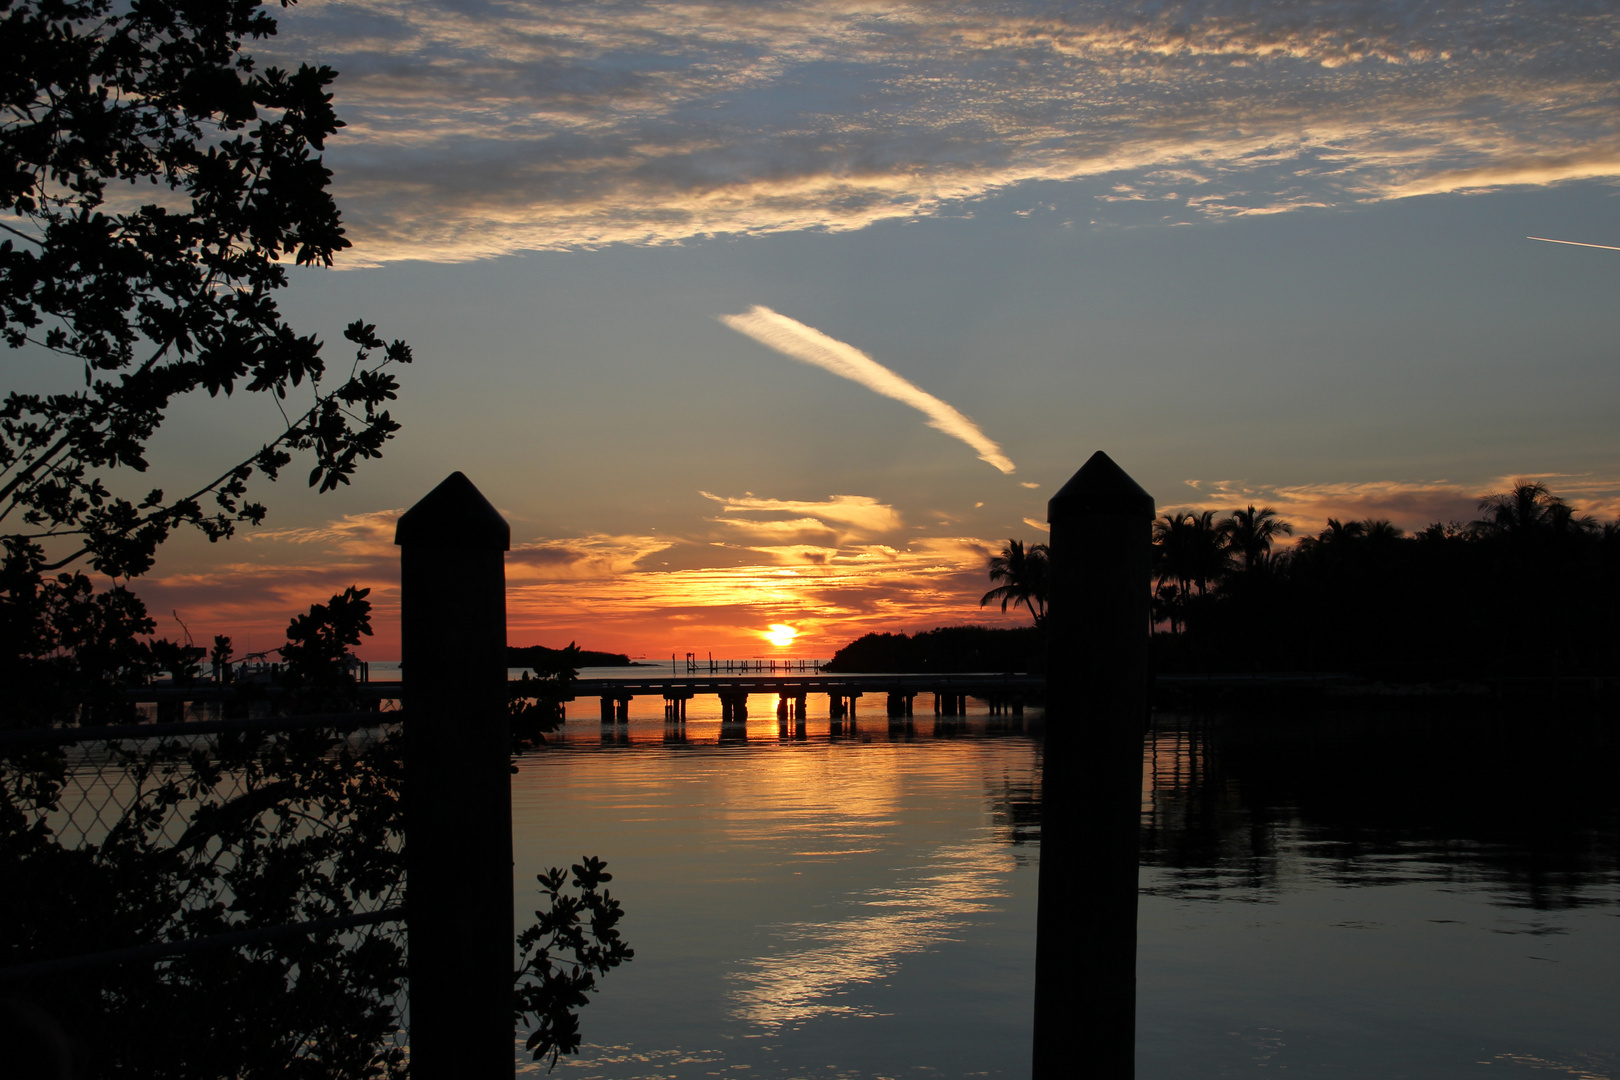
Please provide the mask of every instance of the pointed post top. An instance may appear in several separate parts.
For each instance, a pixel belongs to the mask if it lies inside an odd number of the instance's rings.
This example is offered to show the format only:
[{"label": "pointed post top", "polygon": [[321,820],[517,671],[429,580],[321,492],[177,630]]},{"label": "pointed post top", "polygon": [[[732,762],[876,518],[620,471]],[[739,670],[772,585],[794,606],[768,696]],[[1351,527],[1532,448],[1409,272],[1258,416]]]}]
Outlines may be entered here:
[{"label": "pointed post top", "polygon": [[510,550],[510,527],[503,517],[463,473],[456,471],[401,516],[396,527],[395,544],[401,546],[444,548],[471,550]]},{"label": "pointed post top", "polygon": [[1154,518],[1156,511],[1154,499],[1105,453],[1099,449],[1048,502],[1048,521],[1053,522],[1081,515],[1100,514]]}]

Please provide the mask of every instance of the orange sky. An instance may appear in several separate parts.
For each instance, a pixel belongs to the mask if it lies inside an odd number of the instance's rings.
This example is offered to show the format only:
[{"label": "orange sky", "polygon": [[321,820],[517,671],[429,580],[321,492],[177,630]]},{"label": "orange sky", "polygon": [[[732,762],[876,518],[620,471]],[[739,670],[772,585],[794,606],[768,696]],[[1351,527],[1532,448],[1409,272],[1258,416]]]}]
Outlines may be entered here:
[{"label": "orange sky", "polygon": [[[989,557],[1003,542],[948,536],[904,536],[899,514],[871,499],[838,496],[815,504],[750,498],[714,501],[717,515],[691,536],[601,535],[516,543],[507,557],[508,639],[514,645],[579,643],[582,647],[662,658],[687,652],[724,657],[828,657],[840,646],[871,630],[918,630],[964,622],[1015,625],[1029,616],[979,608]],[[375,635],[360,652],[372,660],[398,656],[398,550],[391,541],[400,510],[349,516],[320,528],[260,532],[214,549],[237,558],[202,571],[151,575],[136,584],[167,637],[182,633],[177,617],[198,643],[229,632],[240,653],[279,645],[291,614],[353,583],[372,588]],[[793,627],[798,636],[787,646],[775,646],[763,636],[774,623]]]},{"label": "orange sky", "polygon": [[[790,501],[748,496],[729,498],[704,493],[710,513],[680,532],[525,539],[518,533],[507,559],[508,641],[517,645],[580,646],[658,659],[690,652],[721,657],[826,657],[866,631],[918,631],[953,624],[1021,625],[1028,614],[979,608],[988,560],[1006,539],[954,536],[947,521],[914,526],[894,507],[864,496],[833,496],[817,501]],[[392,537],[400,509],[347,516],[317,528],[265,530],[209,547],[179,543],[176,560],[187,572],[153,574],[135,583],[165,636],[179,637],[182,620],[195,641],[207,644],[215,633],[231,633],[240,653],[279,645],[290,615],[352,584],[371,587],[376,635],[360,650],[367,659],[388,660],[398,656],[398,552]],[[1304,535],[1319,532],[1327,519],[1388,518],[1409,531],[1430,523],[1471,520],[1480,493],[1505,489],[1515,478],[1503,477],[1474,488],[1451,483],[1382,482],[1270,488],[1190,480],[1180,490],[1160,494],[1159,511],[1210,508],[1222,513],[1250,502],[1274,507]],[[1606,520],[1620,512],[1619,484],[1593,476],[1544,477],[1575,505]],[[799,636],[778,647],[764,638],[773,623],[791,626]],[[1045,538],[1033,523],[1020,538],[1031,544]]]}]

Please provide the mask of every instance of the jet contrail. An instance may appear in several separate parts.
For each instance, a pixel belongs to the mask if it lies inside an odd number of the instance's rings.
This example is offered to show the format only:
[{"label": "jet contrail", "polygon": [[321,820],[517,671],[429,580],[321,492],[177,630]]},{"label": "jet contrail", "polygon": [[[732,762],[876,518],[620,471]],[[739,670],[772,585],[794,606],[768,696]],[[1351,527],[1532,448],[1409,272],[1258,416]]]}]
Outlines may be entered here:
[{"label": "jet contrail", "polygon": [[1620,247],[1615,246],[1581,242],[1562,240],[1533,236],[1529,236],[1528,239],[1536,240],[1546,242],[1576,246],[1580,246],[1610,250],[1620,250]]},{"label": "jet contrail", "polygon": [[782,354],[822,368],[917,409],[928,418],[928,425],[960,440],[979,452],[978,456],[1005,474],[1014,473],[1015,466],[975,423],[952,406],[925,391],[852,346],[758,304],[745,314],[718,316],[725,325]]}]

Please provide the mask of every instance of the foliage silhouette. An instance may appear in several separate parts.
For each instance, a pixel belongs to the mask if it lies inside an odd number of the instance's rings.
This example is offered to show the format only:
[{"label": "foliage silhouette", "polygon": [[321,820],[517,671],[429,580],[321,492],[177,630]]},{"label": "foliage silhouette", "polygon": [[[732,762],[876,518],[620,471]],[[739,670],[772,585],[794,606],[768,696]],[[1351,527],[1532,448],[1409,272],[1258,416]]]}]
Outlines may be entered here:
[{"label": "foliage silhouette", "polygon": [[528,653],[532,672],[526,671],[509,683],[510,703],[510,726],[515,750],[545,743],[544,735],[559,729],[565,721],[564,703],[571,699],[581,657],[576,643],[572,642],[564,649]]},{"label": "foliage silhouette", "polygon": [[[1166,515],[1155,529],[1160,599],[1155,615],[1169,628],[1154,642],[1158,670],[1333,670],[1372,677],[1422,681],[1562,675],[1620,674],[1620,524],[1602,527],[1535,481],[1518,481],[1510,490],[1480,498],[1481,518],[1471,523],[1434,524],[1409,537],[1387,520],[1328,521],[1325,528],[1284,551],[1269,550],[1280,533],[1275,513],[1251,508],[1232,512],[1226,568],[1211,578],[1207,592],[1186,590],[1174,519],[1185,525],[1187,513]],[[1165,585],[1175,586],[1173,615],[1167,603]],[[1241,556],[1241,573],[1230,567]]]},{"label": "foliage silhouette", "polygon": [[[4,20],[5,120],[0,123],[0,206],[17,220],[0,246],[0,297],[6,345],[65,357],[85,387],[65,394],[9,394],[0,410],[0,517],[27,528],[8,539],[66,541],[49,570],[87,556],[94,569],[115,577],[138,575],[150,566],[155,549],[175,527],[191,524],[216,540],[264,517],[264,506],[244,499],[254,473],[273,480],[299,450],[313,455],[309,484],[325,490],[347,483],[359,460],[375,457],[398,426],[383,407],[398,387],[386,367],[412,359],[404,342],[383,343],[371,325],[356,320],[344,334],[358,349],[349,373],[337,386],[325,386],[321,342],[284,321],[272,295],[288,281],[283,258],[324,266],[347,245],[318,151],[339,126],[326,88],[337,74],[327,67],[259,70],[242,45],[275,33],[275,22],[255,0],[221,0],[206,4],[154,0],[125,7],[106,0],[13,0]],[[109,473],[120,468],[146,472],[146,447],[175,398],[198,391],[229,395],[239,388],[272,396],[286,421],[281,432],[254,454],[177,499],[158,489],[129,499],[114,492]],[[280,403],[307,379],[313,398],[292,417]],[[137,206],[117,192],[136,183],[153,190],[154,201]]]},{"label": "foliage silhouette", "polygon": [[903,633],[869,633],[840,648],[822,670],[830,672],[936,673],[987,672],[1044,672],[1046,642],[1043,633],[1033,627],[990,628],[974,626],[941,627],[911,635]]},{"label": "foliage silhouette", "polygon": [[[78,786],[68,752],[0,750],[0,870],[9,887],[0,891],[0,967],[240,930],[354,915],[398,901],[403,872],[401,799],[406,734],[355,743],[340,727],[222,734],[209,752],[184,739],[112,744],[108,765],[134,795],[108,818],[100,840],[67,844],[44,823],[53,807],[69,809]],[[207,950],[164,962],[116,965],[85,975],[44,976],[7,988],[65,1029],[79,1057],[99,1075],[209,1080],[214,1077],[403,1078],[409,1069],[390,1037],[399,1021],[393,1002],[406,977],[405,953],[397,936],[364,932],[356,942],[335,931],[320,931],[242,947]],[[548,903],[516,941],[525,960],[514,978],[514,1011],[520,1022],[534,1017],[534,1059],[578,1052],[578,1012],[600,976],[633,955],[615,928],[623,909],[600,886],[612,879],[601,861],[588,857],[573,869],[578,898],[564,893],[562,870],[540,877]],[[357,703],[351,650],[370,629],[369,590],[352,587],[290,620],[279,701],[289,712],[322,713]],[[549,681],[535,713],[567,684]],[[183,812],[187,825],[177,837],[170,825]],[[239,682],[237,692],[251,698],[256,687]]]},{"label": "foliage silhouette", "polygon": [[[338,727],[221,732],[208,747],[187,738],[112,742],[101,765],[72,751],[0,749],[0,907],[0,967],[361,914],[396,902],[403,871],[400,832],[401,743],[393,738],[354,742]],[[8,988],[60,1023],[94,1075],[190,1078],[281,1076],[317,1078],[403,1076],[404,1056],[390,1038],[398,1023],[393,1000],[405,977],[403,945],[395,935],[325,929],[243,945],[205,949],[159,962],[133,962],[31,978]],[[337,680],[349,678],[347,643],[370,618],[364,590],[351,589],[292,621],[288,632],[293,682],[319,689],[319,696],[288,700],[323,706]],[[80,803],[87,786],[105,785],[104,806]],[[98,820],[76,839],[74,823],[88,812]]]},{"label": "foliage silhouette", "polygon": [[1044,624],[1048,594],[1048,547],[1043,544],[1032,545],[1027,550],[1021,540],[1009,539],[1005,548],[990,560],[989,575],[990,581],[1003,583],[985,593],[979,602],[981,607],[993,601],[1000,601],[1000,611],[1005,612],[1010,604],[1022,603],[1029,609],[1036,628]]},{"label": "foliage silhouette", "polygon": [[1246,570],[1252,571],[1263,565],[1277,538],[1292,535],[1294,526],[1280,518],[1274,508],[1266,507],[1258,510],[1252,505],[1232,511],[1220,524],[1232,553],[1242,556]]},{"label": "foliage silhouette", "polygon": [[616,927],[623,915],[621,905],[601,886],[612,880],[604,861],[588,856],[572,866],[572,887],[580,892],[576,898],[563,890],[569,876],[556,866],[536,877],[547,906],[534,912],[537,921],[516,940],[521,959],[515,978],[514,1012],[517,1025],[533,1027],[525,1045],[537,1062],[549,1055],[552,1068],[560,1055],[578,1053],[580,1038],[576,1010],[589,1003],[588,994],[596,989],[596,978],[634,957]]},{"label": "foliage silhouette", "polygon": [[[157,549],[177,528],[194,527],[214,541],[264,519],[266,508],[247,494],[254,476],[274,481],[299,453],[310,461],[309,483],[325,491],[347,483],[361,460],[377,457],[398,427],[386,407],[398,388],[390,367],[411,361],[409,346],[380,339],[374,326],[357,319],[344,332],[356,351],[346,372],[331,380],[318,338],[297,332],[282,316],[273,295],[287,283],[287,262],[326,266],[347,244],[319,152],[342,124],[330,108],[332,69],[304,65],[295,73],[257,66],[243,44],[275,33],[275,20],[255,1],[9,0],[0,23],[0,206],[12,222],[0,225],[0,333],[9,348],[68,362],[59,393],[10,392],[0,406],[0,680],[27,691],[0,707],[0,726],[29,726],[76,715],[101,722],[129,718],[115,691],[162,670],[190,670],[189,644],[151,647],[140,639],[156,629],[127,582],[151,567]],[[148,469],[147,448],[176,402],[188,394],[231,395],[238,390],[267,397],[280,417],[267,443],[182,493],[135,484]],[[116,582],[99,594],[84,570],[56,574],[78,562]],[[308,399],[289,411],[289,395],[302,387]]]}]

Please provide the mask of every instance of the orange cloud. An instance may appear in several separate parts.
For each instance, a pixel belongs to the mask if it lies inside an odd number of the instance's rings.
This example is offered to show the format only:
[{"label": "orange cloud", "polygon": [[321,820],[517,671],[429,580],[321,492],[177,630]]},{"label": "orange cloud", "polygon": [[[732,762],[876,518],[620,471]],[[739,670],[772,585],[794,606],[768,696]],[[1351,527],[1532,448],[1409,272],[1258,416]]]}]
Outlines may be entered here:
[{"label": "orange cloud", "polygon": [[745,565],[676,570],[634,570],[589,581],[536,582],[508,587],[509,639],[519,643],[549,643],[576,640],[657,656],[688,651],[736,656],[761,654],[760,632],[773,623],[790,623],[799,633],[792,646],[793,655],[825,657],[850,640],[872,630],[927,629],[940,624],[975,622],[1016,625],[1021,619],[977,606],[992,546],[981,540],[955,538],[917,538],[904,548],[873,544],[836,549],[766,549],[771,559]]},{"label": "orange cloud", "polygon": [[[707,496],[723,505],[722,518],[694,520],[686,535],[591,535],[520,542],[507,556],[508,640],[515,644],[580,645],[659,658],[688,651],[734,657],[768,655],[772,649],[760,636],[772,623],[788,624],[799,632],[786,655],[823,658],[866,631],[922,630],[952,624],[1022,625],[1025,617],[979,606],[989,559],[1003,541],[953,535],[907,535],[897,510],[865,496],[836,496],[820,502]],[[201,546],[185,571],[151,574],[135,583],[167,637],[180,634],[174,611],[200,644],[218,633],[231,634],[240,653],[280,645],[289,617],[353,584],[371,588],[376,634],[361,651],[370,660],[398,657],[398,549],[391,543],[396,510],[344,517],[320,527],[259,532],[240,545]],[[1188,482],[1195,499],[1178,508],[1224,512],[1250,503],[1273,506],[1305,536],[1323,529],[1326,519],[1386,518],[1411,531],[1435,521],[1471,521],[1481,495],[1507,490],[1516,478],[1498,477],[1477,484],[1418,480],[1269,485],[1226,480]],[[1572,505],[1603,520],[1620,515],[1620,478],[1588,474],[1536,474]],[[222,554],[236,561],[205,566]]]},{"label": "orange cloud", "polygon": [[890,534],[903,527],[903,519],[895,508],[868,496],[834,495],[822,501],[779,500],[755,497],[751,493],[741,498],[725,497],[702,491],[702,497],[721,504],[723,514],[773,515],[774,521],[754,517],[711,519],[742,528],[751,526],[762,532],[780,529],[785,522],[821,527],[850,538],[870,538]]}]

